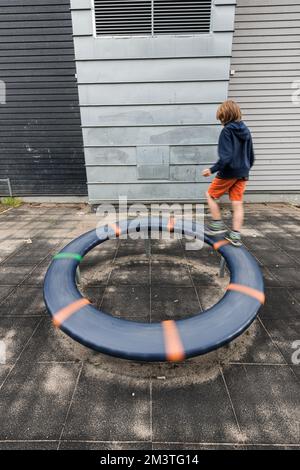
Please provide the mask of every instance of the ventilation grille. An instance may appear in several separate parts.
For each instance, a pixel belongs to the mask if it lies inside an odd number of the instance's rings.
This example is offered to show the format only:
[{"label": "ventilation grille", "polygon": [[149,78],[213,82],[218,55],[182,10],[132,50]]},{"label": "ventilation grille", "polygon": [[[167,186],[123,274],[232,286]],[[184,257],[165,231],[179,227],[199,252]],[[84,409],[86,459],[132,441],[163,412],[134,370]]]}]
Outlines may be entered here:
[{"label": "ventilation grille", "polygon": [[206,33],[210,31],[211,1],[190,1],[158,0],[154,2],[154,33],[157,34]]},{"label": "ventilation grille", "polygon": [[208,33],[210,30],[211,8],[211,0],[190,0],[186,1],[172,0],[150,0],[146,1],[132,0],[120,0],[110,1],[94,0],[95,12],[96,32],[97,36],[147,35],[168,34],[193,34]]},{"label": "ventilation grille", "polygon": [[112,1],[107,1],[95,0],[95,9],[96,31],[97,35],[152,35],[152,3],[150,0],[146,1],[133,0],[129,1],[120,0]]}]

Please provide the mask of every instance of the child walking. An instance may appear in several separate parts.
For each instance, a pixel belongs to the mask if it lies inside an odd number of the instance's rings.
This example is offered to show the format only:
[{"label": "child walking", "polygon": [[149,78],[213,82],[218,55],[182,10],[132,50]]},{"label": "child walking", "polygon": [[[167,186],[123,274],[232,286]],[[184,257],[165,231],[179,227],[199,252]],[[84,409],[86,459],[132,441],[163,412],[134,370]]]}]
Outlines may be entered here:
[{"label": "child walking", "polygon": [[[217,112],[217,119],[220,120],[224,127],[220,135],[218,149],[219,159],[216,164],[209,169],[203,170],[203,176],[208,177],[215,173],[217,173],[206,194],[212,220],[207,228],[206,233],[213,235],[222,234],[226,234],[225,238],[235,246],[242,246],[241,234],[244,218],[243,196],[245,192],[250,170],[254,163],[254,154],[251,134],[248,128],[242,120],[242,114],[239,105],[233,101],[229,100],[221,104]],[[222,219],[221,212],[217,200],[228,192],[232,204],[233,212],[233,220],[232,229],[229,233]]]}]

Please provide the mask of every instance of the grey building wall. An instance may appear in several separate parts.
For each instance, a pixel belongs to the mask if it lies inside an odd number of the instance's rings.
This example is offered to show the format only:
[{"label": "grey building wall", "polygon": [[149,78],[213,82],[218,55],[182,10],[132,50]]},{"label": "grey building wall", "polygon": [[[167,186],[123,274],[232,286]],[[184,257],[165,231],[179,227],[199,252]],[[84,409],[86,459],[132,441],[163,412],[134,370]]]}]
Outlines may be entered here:
[{"label": "grey building wall", "polygon": [[[300,0],[237,0],[232,64],[235,74],[230,80],[229,96],[238,101],[242,106],[244,113],[244,118],[253,132],[257,160],[249,186],[249,194],[254,198],[255,193],[261,193],[261,200],[266,200],[274,193],[273,200],[279,199],[290,193],[300,193],[300,96],[298,92],[298,105],[292,101],[292,96],[300,87],[299,75],[300,67]],[[294,82],[296,88],[291,87]]]},{"label": "grey building wall", "polygon": [[198,200],[203,196],[208,183],[201,177],[201,170],[217,158],[217,143],[220,129],[215,117],[217,105],[227,98],[234,20],[235,0],[213,0],[212,10],[211,33],[198,35],[112,38],[94,37],[93,0],[71,0],[76,61],[89,196],[91,202],[116,201],[119,196],[127,196],[129,200],[149,201],[178,200]]},{"label": "grey building wall", "polygon": [[[20,196],[85,195],[87,190],[77,86],[75,75],[74,50],[72,35],[72,26],[69,0],[0,0],[0,81],[6,85],[6,104],[0,89],[0,178],[10,178],[14,194]],[[7,184],[0,184],[0,195],[8,195]]]}]

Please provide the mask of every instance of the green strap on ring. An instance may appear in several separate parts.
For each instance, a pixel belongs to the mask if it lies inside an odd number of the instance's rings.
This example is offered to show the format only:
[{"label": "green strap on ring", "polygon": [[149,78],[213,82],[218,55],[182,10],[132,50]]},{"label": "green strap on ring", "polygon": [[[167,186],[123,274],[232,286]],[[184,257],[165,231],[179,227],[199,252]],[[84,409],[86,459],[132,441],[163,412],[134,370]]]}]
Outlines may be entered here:
[{"label": "green strap on ring", "polygon": [[84,258],[80,255],[75,253],[71,253],[65,252],[64,253],[60,253],[56,254],[53,258],[54,260],[69,259],[74,259],[80,262]]}]

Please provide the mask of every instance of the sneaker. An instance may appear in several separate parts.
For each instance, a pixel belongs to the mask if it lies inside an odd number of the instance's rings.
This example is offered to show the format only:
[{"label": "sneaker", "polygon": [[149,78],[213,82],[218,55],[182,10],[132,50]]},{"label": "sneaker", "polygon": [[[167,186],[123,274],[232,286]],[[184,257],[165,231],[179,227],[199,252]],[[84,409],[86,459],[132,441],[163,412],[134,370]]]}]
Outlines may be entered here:
[{"label": "sneaker", "polygon": [[205,233],[211,235],[216,235],[223,234],[228,232],[228,230],[226,226],[223,221],[213,221],[205,227]]},{"label": "sneaker", "polygon": [[234,246],[236,247],[240,247],[243,245],[242,242],[241,236],[240,232],[232,231],[230,231],[228,235],[224,238],[227,240]]}]

